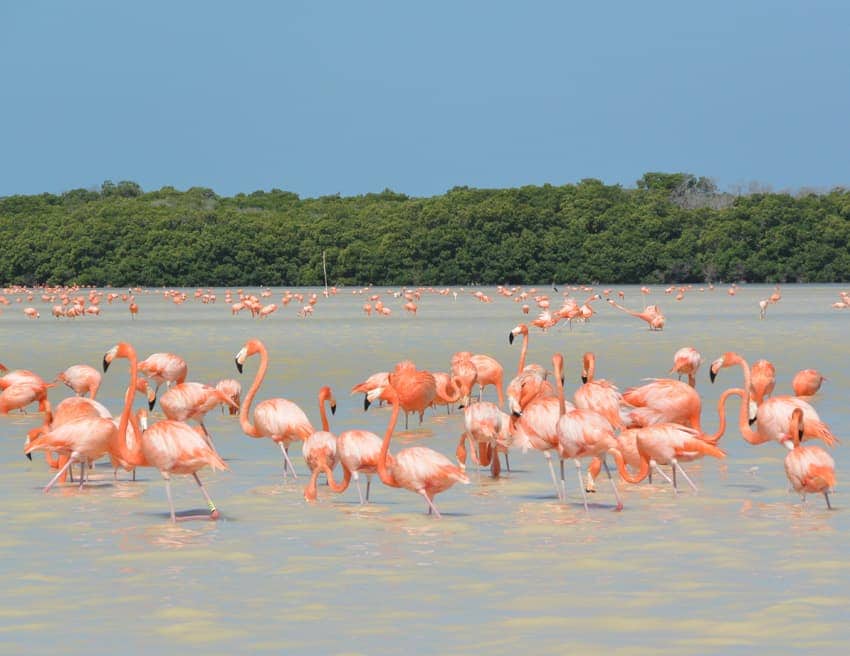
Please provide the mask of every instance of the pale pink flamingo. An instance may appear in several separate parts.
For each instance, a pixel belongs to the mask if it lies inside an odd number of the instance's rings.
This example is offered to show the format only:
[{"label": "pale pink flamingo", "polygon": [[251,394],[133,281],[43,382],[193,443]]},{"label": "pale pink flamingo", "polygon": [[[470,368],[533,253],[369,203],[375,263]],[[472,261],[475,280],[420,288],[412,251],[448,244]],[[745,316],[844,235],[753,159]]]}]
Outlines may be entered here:
[{"label": "pale pink flamingo", "polygon": [[643,312],[632,311],[609,298],[607,302],[614,307],[630,315],[638,318],[646,322],[651,330],[659,331],[663,330],[666,320],[657,305],[648,305]]},{"label": "pale pink flamingo", "polygon": [[826,379],[821,373],[814,369],[805,369],[796,373],[792,381],[792,388],[795,396],[802,397],[810,397],[815,395],[819,390],[822,384]]},{"label": "pale pink flamingo", "polygon": [[468,352],[457,352],[452,357],[452,363],[454,364],[455,359],[467,359],[471,361],[476,368],[477,374],[477,382],[479,386],[479,402],[483,394],[483,389],[489,385],[493,385],[496,389],[498,400],[498,404],[501,408],[504,404],[503,389],[503,368],[493,357],[483,354],[471,354]]},{"label": "pale pink flamingo", "polygon": [[676,373],[680,381],[682,375],[688,375],[688,383],[691,387],[695,387],[696,383],[696,374],[702,363],[702,356],[695,348],[686,346],[679,349],[674,355],[674,363],[669,373]]},{"label": "pale pink flamingo", "polygon": [[435,408],[438,404],[447,406],[447,410],[450,414],[452,404],[459,403],[463,406],[468,405],[469,401],[470,391],[464,384],[464,379],[442,372],[432,372],[435,382],[435,396],[432,404]]},{"label": "pale pink flamingo", "polygon": [[[641,457],[641,465],[637,474],[633,475],[628,472],[622,459],[613,454],[622,478],[631,483],[639,483],[648,475],[652,466],[664,478],[671,482],[676,493],[678,493],[676,478],[678,470],[696,493],[698,489],[679,463],[690,461],[708,455],[718,458],[725,458],[725,452],[712,444],[699,438],[699,432],[677,423],[661,423],[637,429],[637,447]],[[657,467],[662,464],[672,465],[672,481]]]},{"label": "pale pink flamingo", "polygon": [[[352,477],[354,478],[361,504],[368,502],[370,491],[372,474],[377,473],[377,465],[381,450],[382,442],[381,438],[372,432],[361,430],[349,430],[341,432],[337,438],[337,455],[343,469],[343,481],[339,484],[331,484],[331,489],[335,492],[340,493],[346,490]],[[367,479],[365,502],[359,480],[359,473],[364,473]],[[387,455],[388,460],[392,459],[392,455]]]},{"label": "pale pink flamingo", "polygon": [[581,378],[583,384],[575,391],[574,396],[575,408],[591,410],[603,416],[615,428],[620,429],[624,427],[624,421],[620,413],[623,402],[623,397],[616,386],[608,380],[594,378],[595,368],[595,355],[591,352],[586,352],[583,357],[583,366]]},{"label": "pale pink flamingo", "polygon": [[83,396],[87,393],[90,393],[90,398],[94,399],[101,383],[101,374],[94,368],[88,365],[80,364],[73,365],[57,375],[55,381],[60,381],[70,388],[79,396]]},{"label": "pale pink flamingo", "polygon": [[40,316],[39,312],[34,308],[28,307],[24,309],[24,314],[30,319],[38,319]]},{"label": "pale pink flamingo", "polygon": [[268,368],[268,353],[263,343],[257,339],[249,339],[235,357],[237,369],[242,372],[244,362],[249,356],[260,354],[260,364],[252,384],[240,408],[240,424],[244,433],[250,437],[268,437],[278,444],[284,459],[284,481],[286,481],[287,467],[297,480],[297,475],[288,454],[288,448],[292,441],[305,439],[315,431],[304,412],[294,403],[286,399],[280,398],[267,399],[259,403],[253,412],[254,424],[249,421],[250,407],[265,376]]},{"label": "pale pink flamingo", "polygon": [[5,415],[12,410],[19,409],[24,413],[27,406],[37,401],[39,402],[39,409],[44,408],[47,401],[47,389],[49,385],[30,382],[22,382],[7,386],[0,394],[0,415]]},{"label": "pale pink flamingo", "polygon": [[[543,378],[534,372],[525,372],[511,382],[516,387],[508,392],[508,403],[512,413],[511,424],[511,433],[513,437],[513,443],[527,451],[529,447],[542,452],[547,462],[550,474],[558,499],[562,501],[562,490],[557,480],[549,451],[558,447],[557,425],[560,415],[560,403],[557,396],[551,396],[545,388]],[[556,379],[560,379],[563,374],[563,357],[559,354],[554,354],[553,361]],[[565,408],[572,410],[573,405],[565,402]]]},{"label": "pale pink flamingo", "polygon": [[752,431],[748,424],[748,409],[750,401],[751,374],[749,366],[742,356],[733,352],[728,352],[710,364],[710,377],[713,382],[720,369],[731,366],[740,366],[744,376],[744,388],[748,391],[746,401],[742,405],[739,426],[743,439],[751,444],[760,444],[770,441],[784,442],[791,429],[791,417],[794,409],[799,408],[805,413],[803,438],[819,438],[832,447],[837,441],[828,425],[821,421],[815,409],[804,400],[793,396],[776,396],[765,400],[758,406],[756,431]]},{"label": "pale pink flamingo", "polygon": [[829,492],[835,485],[835,466],[833,458],[820,447],[814,445],[800,446],[804,428],[803,409],[795,408],[792,413],[791,422],[791,431],[785,443],[789,450],[784,463],[786,474],[794,490],[801,494],[805,502],[805,493],[823,493],[828,509],[832,509],[829,498]]},{"label": "pale pink flamingo", "polygon": [[629,388],[623,393],[623,400],[633,409],[628,409],[628,427],[637,427],[669,422],[687,425],[701,432],[700,420],[701,400],[695,389],[687,384],[673,379],[655,379],[640,386]]},{"label": "pale pink flamingo", "polygon": [[197,420],[207,440],[212,444],[209,433],[203,422],[204,415],[220,404],[229,405],[232,411],[238,411],[238,405],[225,393],[211,386],[196,382],[183,382],[172,387],[164,393],[160,399],[160,406],[166,418],[171,420],[180,421]]},{"label": "pale pink flamingo", "polygon": [[156,384],[154,392],[154,403],[160,387],[165,382],[168,388],[174,383],[185,383],[188,369],[186,361],[181,357],[172,353],[154,353],[144,360],[138,363],[138,369]]},{"label": "pale pink flamingo", "polygon": [[379,387],[386,387],[388,378],[388,372],[378,372],[371,375],[364,381],[353,386],[351,390],[351,394],[360,393],[364,393],[364,403],[369,392]]},{"label": "pale pink flamingo", "polygon": [[304,490],[304,496],[306,501],[315,501],[317,497],[317,478],[320,473],[325,473],[329,484],[332,489],[336,488],[333,476],[333,469],[337,461],[337,439],[330,431],[329,424],[325,408],[325,402],[329,405],[332,414],[335,413],[336,403],[330,387],[324,386],[319,390],[318,399],[322,430],[314,432],[304,440],[302,447],[302,455],[311,472],[310,480]]},{"label": "pale pink flamingo", "polygon": [[[229,397],[233,403],[228,408],[230,415],[235,415],[239,411],[242,388],[241,383],[237,380],[227,378],[229,379],[223,379],[217,382],[215,387]],[[223,404],[221,407],[223,413],[225,407]]]},{"label": "pale pink flamingo", "polygon": [[[464,410],[464,423],[465,431],[461,436],[456,451],[456,456],[462,469],[466,470],[466,451],[465,444],[468,439],[472,448],[473,461],[477,464],[490,465],[492,477],[498,477],[500,472],[500,462],[498,457],[491,455],[501,448],[507,450],[511,440],[510,433],[510,416],[502,411],[494,404],[490,402],[478,402],[466,406]],[[481,462],[480,455],[477,459],[474,452],[477,445],[479,453],[484,453],[485,457],[489,457],[489,462]],[[486,450],[482,450],[481,446],[487,446]]]},{"label": "pale pink flamingo", "polygon": [[383,397],[392,404],[393,409],[383,441],[377,464],[377,472],[382,482],[391,487],[401,487],[422,495],[428,504],[428,515],[432,512],[440,519],[440,514],[434,502],[434,496],[448,489],[458,482],[469,485],[469,479],[460,468],[443,455],[427,447],[409,447],[397,453],[393,458],[389,458],[389,446],[398,417],[400,408],[399,394],[393,386],[399,374],[394,372],[389,376],[389,386],[372,390],[367,397],[367,402]]},{"label": "pale pink flamingo", "polygon": [[764,359],[760,359],[753,364],[751,370],[751,376],[750,393],[754,402],[759,406],[768,397],[772,395],[775,385],[775,366],[769,361]]},{"label": "pale pink flamingo", "polygon": [[133,297],[131,297],[129,305],[130,318],[134,320],[138,314],[139,308]]}]

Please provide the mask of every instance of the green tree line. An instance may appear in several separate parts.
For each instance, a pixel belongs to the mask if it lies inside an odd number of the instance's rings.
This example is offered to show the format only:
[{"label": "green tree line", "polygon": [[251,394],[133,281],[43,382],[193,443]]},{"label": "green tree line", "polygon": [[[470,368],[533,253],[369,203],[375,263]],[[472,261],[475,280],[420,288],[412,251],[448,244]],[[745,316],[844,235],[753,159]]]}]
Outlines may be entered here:
[{"label": "green tree line", "polygon": [[0,282],[24,284],[141,285],[152,286],[317,285],[323,282],[322,255],[325,251],[330,284],[534,284],[548,282],[660,283],[745,280],[751,282],[841,282],[850,280],[850,192],[842,188],[819,194],[755,193],[737,196],[718,192],[710,180],[683,173],[648,173],[631,189],[589,178],[575,184],[496,189],[456,187],[442,195],[422,199],[388,191],[351,197],[329,196],[305,199],[277,189],[221,198],[210,189],[195,187],[182,192],[170,187],[145,193],[136,182],[105,182],[99,190],[75,189],[62,194],[18,195],[0,198]]}]

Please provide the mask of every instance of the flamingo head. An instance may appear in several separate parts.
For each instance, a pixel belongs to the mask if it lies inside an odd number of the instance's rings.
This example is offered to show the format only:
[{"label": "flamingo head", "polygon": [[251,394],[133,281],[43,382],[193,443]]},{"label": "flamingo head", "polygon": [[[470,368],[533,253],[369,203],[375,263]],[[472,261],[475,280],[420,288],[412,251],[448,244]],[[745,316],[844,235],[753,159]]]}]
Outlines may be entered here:
[{"label": "flamingo head", "polygon": [[740,357],[737,353],[731,352],[727,352],[712,362],[709,368],[709,374],[711,382],[713,383],[720,369],[726,367],[738,364],[742,361]]},{"label": "flamingo head", "polygon": [[119,342],[105,353],[103,357],[103,371],[106,372],[112,361],[116,358],[126,358],[135,357],[135,349],[128,342]]},{"label": "flamingo head", "polygon": [[245,360],[250,356],[260,352],[263,347],[262,343],[256,339],[249,339],[235,357],[235,361],[237,369],[240,373],[242,373]]}]

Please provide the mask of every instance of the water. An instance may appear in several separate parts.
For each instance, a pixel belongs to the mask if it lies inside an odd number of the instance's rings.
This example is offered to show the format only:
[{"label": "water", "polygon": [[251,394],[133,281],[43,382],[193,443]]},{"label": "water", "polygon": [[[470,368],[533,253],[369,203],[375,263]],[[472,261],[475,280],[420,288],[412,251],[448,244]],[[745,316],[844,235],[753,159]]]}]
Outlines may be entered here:
[{"label": "water", "polygon": [[[0,652],[6,653],[174,653],[197,647],[204,653],[516,653],[517,649],[542,654],[588,649],[620,654],[788,653],[817,648],[826,653],[844,653],[850,565],[845,556],[850,527],[842,483],[850,470],[846,445],[834,448],[839,487],[830,513],[816,496],[803,505],[787,488],[780,445],[749,446],[733,426],[721,442],[729,458],[686,465],[701,492],[675,495],[667,484],[621,486],[626,510],[616,514],[608,482],[602,479],[587,515],[570,466],[567,505],[557,503],[541,454],[511,452],[513,472],[496,481],[483,474],[436,497],[444,519],[429,518],[418,495],[374,485],[373,504],[361,509],[354,489],[339,497],[320,485],[317,504],[303,501],[306,467],[295,447],[299,483],[282,485],[280,452],[270,441],[245,437],[236,420],[215,411],[206,422],[230,472],[200,472],[223,516],[220,521],[169,522],[164,484],[156,471],[139,471],[139,482],[113,481],[108,465],[97,465],[91,487],[60,486],[45,496],[40,490],[51,476],[38,453],[31,464],[22,456],[23,433],[40,422],[36,414],[0,417],[0,486],[1,496]],[[47,305],[36,300],[42,319],[29,321],[15,300],[0,316],[1,362],[51,377],[74,362],[98,366],[105,351],[119,340],[131,341],[142,357],[154,351],[175,351],[189,362],[189,380],[212,382],[224,377],[241,378],[246,391],[259,363],[252,357],[239,377],[232,358],[249,337],[260,337],[269,348],[271,367],[257,400],[279,395],[297,402],[318,425],[316,394],[322,384],[332,385],[339,405],[331,429],[364,428],[383,435],[389,413],[385,407],[362,412],[362,396],[349,397],[350,386],[406,357],[429,370],[447,370],[451,354],[461,349],[490,354],[505,365],[507,379],[515,371],[520,345],[508,346],[508,330],[524,319],[517,304],[486,288],[494,303],[480,304],[466,291],[453,296],[423,295],[417,317],[405,315],[401,300],[386,299],[393,316],[367,318],[360,308],[366,299],[347,290],[318,304],[313,318],[298,320],[294,302],[263,322],[232,316],[219,289],[217,305],[174,305],[157,294],[138,295],[139,318],[131,323],[125,304],[104,305],[103,317],[72,321],[52,319]],[[669,322],[660,334],[599,301],[591,323],[532,333],[528,361],[548,364],[556,349],[565,355],[567,390],[577,387],[582,352],[596,352],[597,374],[625,388],[646,377],[667,375],[675,349],[691,344],[705,356],[697,387],[703,396],[703,427],[710,433],[717,427],[716,402],[723,389],[742,383],[738,368],[723,369],[715,386],[708,383],[707,363],[729,349],[776,363],[778,393],[789,393],[791,376],[801,368],[816,367],[829,378],[813,404],[841,439],[849,437],[847,311],[833,310],[838,286],[783,286],[781,299],[760,322],[757,302],[773,289],[748,285],[732,297],[723,289],[690,292],[679,303],[656,287],[646,301],[659,303]],[[417,442],[452,455],[461,431],[462,414],[441,411],[396,437],[398,444]],[[98,398],[117,414],[126,381],[126,362],[119,361],[107,372]],[[192,479],[176,476],[172,485],[178,512],[206,506]],[[624,287],[627,306],[643,306],[638,288]],[[61,386],[50,391],[53,404],[71,392]]]}]

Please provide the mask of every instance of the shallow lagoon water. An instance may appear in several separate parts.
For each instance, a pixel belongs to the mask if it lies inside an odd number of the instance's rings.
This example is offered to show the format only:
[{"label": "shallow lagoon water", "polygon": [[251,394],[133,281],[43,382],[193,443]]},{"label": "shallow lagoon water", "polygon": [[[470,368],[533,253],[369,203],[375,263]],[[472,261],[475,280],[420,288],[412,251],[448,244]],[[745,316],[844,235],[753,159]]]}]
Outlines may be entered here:
[{"label": "shallow lagoon water", "polygon": [[[0,648],[4,653],[174,653],[196,648],[204,653],[516,653],[519,649],[542,654],[589,650],[618,654],[788,653],[817,648],[826,653],[843,653],[847,638],[850,521],[844,485],[848,471],[850,312],[831,309],[840,286],[787,286],[761,322],[756,301],[769,295],[773,286],[742,286],[734,298],[721,289],[689,292],[680,303],[657,287],[646,301],[660,304],[669,322],[660,334],[599,301],[591,323],[532,333],[528,361],[549,364],[553,351],[564,353],[568,393],[579,384],[581,354],[590,349],[597,354],[597,374],[624,387],[667,374],[676,348],[691,344],[705,356],[697,386],[703,397],[703,427],[710,433],[717,425],[716,402],[723,389],[742,384],[739,368],[725,369],[711,386],[707,363],[727,350],[775,362],[778,393],[790,393],[790,378],[801,368],[816,367],[829,378],[813,404],[844,443],[833,450],[839,482],[830,513],[819,496],[804,503],[787,491],[782,446],[748,446],[733,425],[721,442],[729,457],[685,465],[701,491],[676,495],[666,483],[621,485],[626,510],[616,514],[608,482],[601,479],[588,516],[584,511],[572,466],[568,466],[568,504],[557,503],[541,454],[511,451],[512,472],[497,480],[470,471],[472,482],[436,497],[444,519],[429,518],[419,496],[374,484],[372,505],[360,508],[354,488],[338,497],[321,485],[317,504],[303,501],[307,467],[294,447],[299,482],[283,485],[280,452],[269,440],[244,437],[235,418],[212,412],[207,423],[230,472],[200,472],[223,517],[217,522],[194,520],[170,524],[163,480],[152,470],[139,471],[139,481],[113,481],[110,467],[98,464],[91,486],[82,491],[69,484],[42,495],[50,473],[38,455],[31,463],[22,456],[23,433],[41,420],[37,414],[0,416],[0,489],[2,493]],[[364,428],[382,435],[390,412],[385,408],[362,409],[362,395],[348,396],[351,385],[408,357],[427,370],[448,370],[450,355],[460,349],[493,355],[504,365],[507,379],[515,371],[520,346],[507,344],[508,330],[524,319],[517,304],[486,288],[494,303],[484,304],[458,288],[459,297],[423,294],[416,318],[404,313],[401,300],[387,300],[392,317],[367,317],[360,309],[366,298],[347,289],[317,305],[313,318],[298,319],[294,302],[263,321],[231,316],[219,289],[217,305],[174,305],[157,293],[138,295],[139,318],[131,323],[125,304],[104,305],[103,317],[71,321],[49,318],[49,305],[36,301],[41,320],[25,320],[20,303],[7,306],[0,317],[1,361],[11,368],[30,368],[47,379],[75,362],[98,366],[105,351],[120,339],[131,341],[142,358],[154,351],[174,351],[188,360],[190,381],[240,377],[246,391],[259,363],[252,357],[239,377],[232,358],[248,337],[260,337],[270,350],[270,370],[257,399],[281,396],[297,402],[318,425],[316,394],[322,384],[332,385],[339,405],[330,429]],[[396,433],[395,444],[424,444],[452,456],[463,415],[440,410]],[[126,364],[119,360],[105,376],[99,399],[117,413],[126,381]],[[178,512],[205,508],[192,479],[176,476],[173,486]],[[624,287],[626,306],[642,308],[643,298],[636,287]],[[71,392],[59,386],[49,393],[54,404]]]}]

